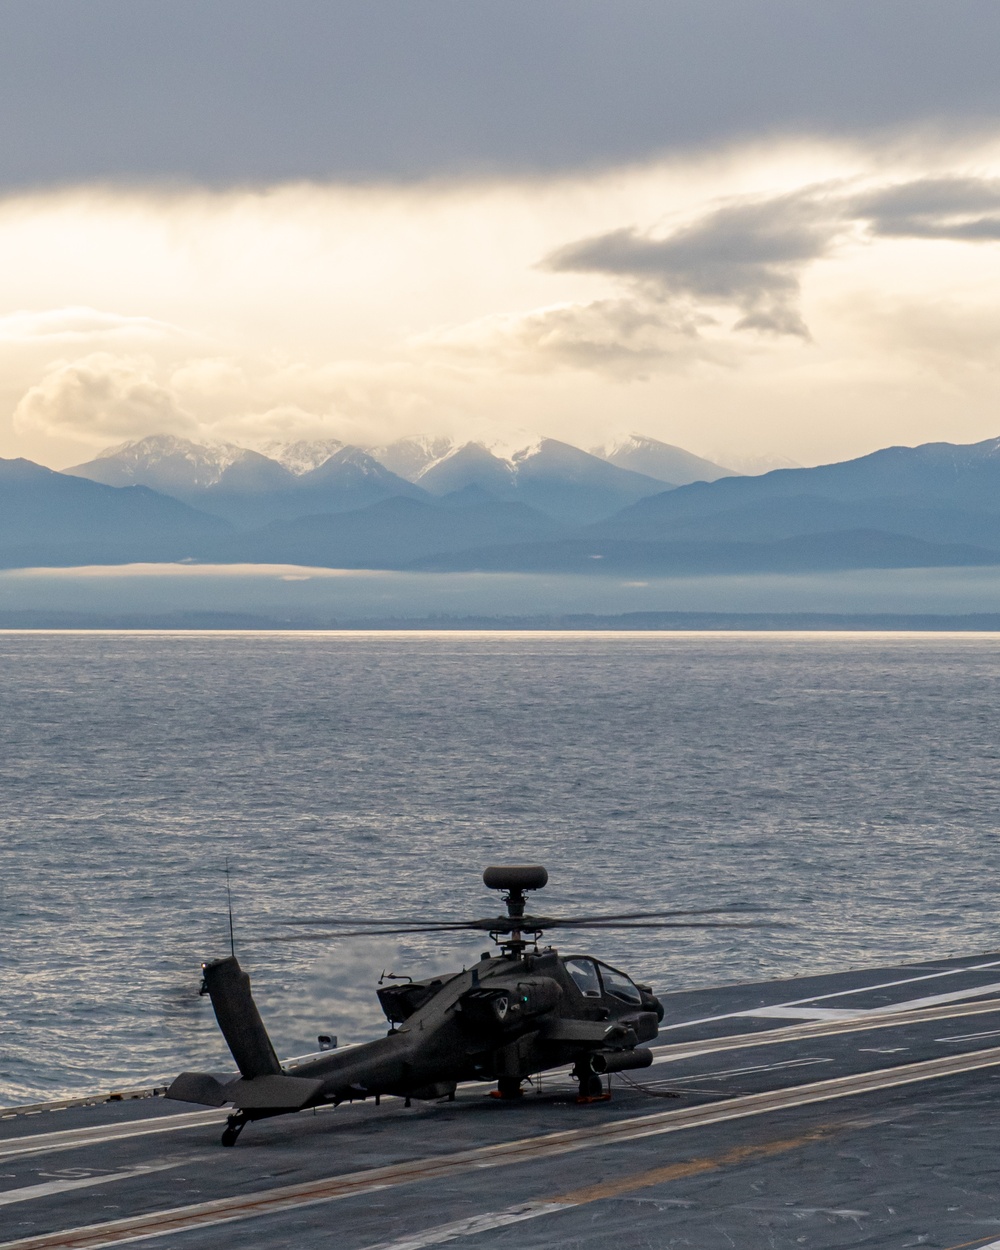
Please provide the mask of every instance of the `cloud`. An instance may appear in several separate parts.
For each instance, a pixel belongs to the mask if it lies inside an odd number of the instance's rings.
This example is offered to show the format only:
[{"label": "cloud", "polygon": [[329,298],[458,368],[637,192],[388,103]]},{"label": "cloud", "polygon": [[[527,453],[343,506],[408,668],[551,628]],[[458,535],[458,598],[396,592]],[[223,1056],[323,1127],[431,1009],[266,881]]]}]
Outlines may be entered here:
[{"label": "cloud", "polygon": [[827,254],[843,226],[835,207],[824,196],[809,190],[771,198],[746,200],[724,205],[662,239],[643,235],[633,228],[623,228],[567,245],[546,257],[542,264],[556,272],[598,272],[624,278],[644,289],[648,296],[677,304],[687,300],[697,304],[734,306],[740,314],[734,328],[807,338],[809,333],[798,308],[800,292],[799,274],[806,264]]},{"label": "cloud", "polygon": [[625,281],[645,300],[648,313],[651,301],[705,312],[714,307],[733,307],[738,315],[732,329],[810,338],[800,307],[802,275],[809,265],[830,256],[838,245],[883,237],[971,242],[1000,242],[1000,180],[969,177],[940,177],[908,180],[859,192],[843,183],[809,186],[781,196],[745,198],[714,208],[662,238],[642,233],[631,225],[565,245],[546,256],[541,265],[554,272],[602,273]]},{"label": "cloud", "polygon": [[[818,149],[803,142],[564,180],[452,182],[409,188],[302,186],[227,193],[68,190],[0,202],[0,262],[8,298],[0,319],[0,408],[6,415],[8,451],[50,463],[77,463],[87,449],[162,430],[243,443],[321,438],[381,445],[404,433],[442,433],[462,439],[511,426],[597,443],[633,427],[702,452],[710,443],[750,454],[770,450],[806,461],[906,439],[908,429],[986,437],[995,423],[995,357],[988,332],[1000,307],[1000,251],[992,244],[1000,211],[1000,148],[942,152],[926,163],[912,148],[883,160],[871,152]],[[942,310],[942,322],[915,313],[918,308]],[[17,408],[19,438],[8,426]]]},{"label": "cloud", "polygon": [[378,180],[615,166],[777,135],[849,136],[862,141],[891,132],[962,134],[990,128],[1000,106],[995,50],[1000,39],[1000,9],[981,0],[847,0],[824,4],[758,0],[751,4],[707,4],[702,0],[622,0],[612,5],[583,0],[508,0],[504,5],[294,0],[215,0],[211,3],[147,4],[108,0],[101,4],[6,4],[0,54],[0,164],[8,187],[90,180],[191,180],[227,185],[302,179]]},{"label": "cloud", "polygon": [[159,340],[183,334],[178,328],[150,317],[128,316],[83,306],[71,306],[37,311],[20,310],[0,317],[0,344],[45,345],[80,343],[94,339]]},{"label": "cloud", "polygon": [[698,360],[729,364],[731,355],[721,344],[711,343],[699,335],[699,319],[687,312],[674,310],[650,300],[619,298],[557,305],[516,314],[498,315],[423,335],[413,343],[418,349],[442,352],[451,357],[535,374],[561,368],[582,369],[625,380],[640,379],[655,371],[684,369]]},{"label": "cloud", "polygon": [[949,239],[957,241],[1000,241],[1000,180],[965,177],[939,177],[912,180],[880,188],[855,198],[848,208],[859,217],[867,219],[872,233],[881,236],[903,238]]},{"label": "cloud", "polygon": [[345,430],[345,423],[322,413],[313,412],[293,404],[283,404],[261,411],[255,411],[218,420],[211,425],[210,432],[213,436],[231,439],[241,445],[258,444],[269,442],[292,443],[302,440],[318,440],[341,437]]},{"label": "cloud", "polygon": [[16,407],[14,415],[15,429],[23,433],[38,432],[68,436],[85,441],[102,443],[110,436],[120,437],[141,436],[151,432],[192,433],[199,429],[196,420],[181,407],[175,393],[155,380],[146,361],[97,352],[73,361],[56,361],[48,368],[39,383],[28,390]]}]

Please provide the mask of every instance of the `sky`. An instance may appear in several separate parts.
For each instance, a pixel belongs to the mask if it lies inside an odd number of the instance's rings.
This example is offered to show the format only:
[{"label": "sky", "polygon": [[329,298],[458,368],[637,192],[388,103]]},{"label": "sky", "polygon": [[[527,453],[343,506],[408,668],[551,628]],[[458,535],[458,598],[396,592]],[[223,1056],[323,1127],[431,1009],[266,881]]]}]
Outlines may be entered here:
[{"label": "sky", "polygon": [[64,468],[116,443],[159,432],[252,445],[325,436],[372,446],[419,432],[517,445],[541,434],[594,448],[636,431],[737,467],[843,460],[887,445],[1000,437],[1000,74],[1000,8],[988,0],[752,0],[505,0],[502,5],[441,0],[7,0],[0,20],[0,453]]}]

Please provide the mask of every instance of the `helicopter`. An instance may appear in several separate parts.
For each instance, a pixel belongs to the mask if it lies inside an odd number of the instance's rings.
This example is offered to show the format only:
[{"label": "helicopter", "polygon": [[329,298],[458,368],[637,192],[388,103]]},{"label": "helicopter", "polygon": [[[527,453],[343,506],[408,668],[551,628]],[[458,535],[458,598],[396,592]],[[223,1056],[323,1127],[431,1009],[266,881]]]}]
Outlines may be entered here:
[{"label": "helicopter", "polygon": [[526,914],[527,893],[545,887],[549,873],[540,865],[489,866],[482,875],[486,888],[501,892],[507,914],[478,919],[449,921],[400,921],[313,917],[285,923],[310,927],[305,938],[476,930],[486,932],[500,952],[485,952],[470,969],[420,981],[385,975],[376,993],[390,1027],[387,1036],[339,1051],[333,1048],[281,1065],[235,954],[202,964],[202,992],[208,994],[221,1031],[240,1073],[229,1081],[207,1073],[182,1072],[165,1091],[168,1098],[215,1107],[233,1105],[221,1142],[231,1148],[248,1123],[313,1107],[391,1095],[416,1100],[454,1099],[458,1082],[497,1082],[492,1095],[508,1102],[520,1098],[524,1081],[546,1070],[571,1066],[582,1103],[605,1098],[603,1080],[607,1074],[649,1067],[654,1057],[647,1044],[656,1038],[665,1010],[651,988],[590,955],[561,955],[554,947],[539,948],[539,938],[551,929],[750,927],[755,921],[685,919],[733,910],[717,908],[558,918]]}]

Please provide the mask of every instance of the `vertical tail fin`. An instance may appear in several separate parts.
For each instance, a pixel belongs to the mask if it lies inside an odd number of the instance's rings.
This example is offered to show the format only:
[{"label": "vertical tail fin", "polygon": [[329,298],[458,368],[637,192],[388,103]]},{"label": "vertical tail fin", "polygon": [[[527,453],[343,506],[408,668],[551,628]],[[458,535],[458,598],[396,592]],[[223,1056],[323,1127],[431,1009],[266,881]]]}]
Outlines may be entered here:
[{"label": "vertical tail fin", "polygon": [[203,965],[204,981],[221,1031],[243,1077],[249,1079],[260,1076],[280,1074],[281,1067],[251,993],[249,976],[242,970],[235,955]]}]

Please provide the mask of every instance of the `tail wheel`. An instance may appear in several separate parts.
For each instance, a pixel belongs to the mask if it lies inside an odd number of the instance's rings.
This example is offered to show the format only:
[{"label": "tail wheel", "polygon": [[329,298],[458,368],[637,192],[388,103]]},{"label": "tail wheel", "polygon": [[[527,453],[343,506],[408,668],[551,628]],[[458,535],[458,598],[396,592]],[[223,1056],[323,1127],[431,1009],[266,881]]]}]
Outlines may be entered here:
[{"label": "tail wheel", "polygon": [[246,1124],[247,1120],[240,1115],[233,1115],[228,1118],[227,1125],[221,1137],[221,1144],[225,1147],[233,1147]]}]

